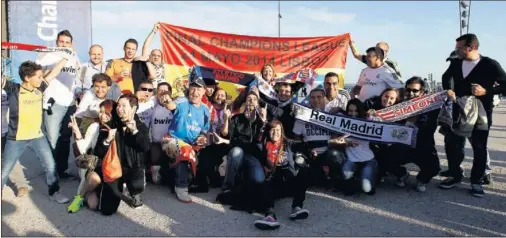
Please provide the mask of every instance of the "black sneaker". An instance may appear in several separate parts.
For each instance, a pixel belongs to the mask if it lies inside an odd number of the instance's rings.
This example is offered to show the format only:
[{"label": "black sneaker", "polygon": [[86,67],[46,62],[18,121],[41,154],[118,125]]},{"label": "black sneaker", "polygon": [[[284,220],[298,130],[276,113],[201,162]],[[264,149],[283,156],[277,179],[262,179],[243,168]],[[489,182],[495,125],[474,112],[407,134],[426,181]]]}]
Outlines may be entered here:
[{"label": "black sneaker", "polygon": [[136,194],[138,195],[133,195],[131,198],[131,200],[129,204],[128,205],[135,209],[139,208],[143,206],[143,202],[141,197],[140,194]]},{"label": "black sneaker", "polygon": [[254,222],[254,226],[259,229],[262,230],[272,230],[276,229],[280,227],[280,223],[277,220],[275,215],[274,214],[270,214],[261,219],[257,220]]},{"label": "black sneaker", "polygon": [[457,178],[449,177],[448,178],[444,180],[444,181],[440,183],[439,187],[444,189],[448,189],[452,188],[458,184],[461,183],[462,179],[461,178]]},{"label": "black sneaker", "polygon": [[59,173],[58,176],[60,179],[77,180],[79,178],[66,172],[62,172],[64,173]]},{"label": "black sneaker", "polygon": [[192,185],[188,188],[188,192],[191,193],[207,193],[209,192],[209,188],[208,186],[198,185]]},{"label": "black sneaker", "polygon": [[309,215],[309,211],[305,209],[301,209],[303,208],[296,206],[298,207],[292,208],[292,211],[289,217],[290,219],[290,220],[307,219]]},{"label": "black sneaker", "polygon": [[482,178],[481,183],[483,185],[490,185],[492,182],[491,174],[487,174]]},{"label": "black sneaker", "polygon": [[[446,170],[439,173],[439,175],[443,177],[451,177],[452,175],[450,170]],[[461,172],[461,175],[464,179],[465,175],[463,169]]]},{"label": "black sneaker", "polygon": [[483,188],[481,184],[471,184],[471,187],[470,191],[473,196],[478,197],[483,197],[485,194]]}]

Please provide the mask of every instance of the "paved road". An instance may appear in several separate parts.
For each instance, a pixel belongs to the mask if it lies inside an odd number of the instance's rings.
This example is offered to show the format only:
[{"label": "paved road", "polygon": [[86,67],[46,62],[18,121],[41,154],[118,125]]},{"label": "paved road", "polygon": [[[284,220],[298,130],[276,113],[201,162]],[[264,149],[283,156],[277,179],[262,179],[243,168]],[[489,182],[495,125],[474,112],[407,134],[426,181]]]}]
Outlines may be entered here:
[{"label": "paved road", "polygon": [[[32,155],[25,155],[22,162],[28,166],[27,173],[34,188],[30,195],[22,198],[16,198],[9,187],[4,188],[2,202],[2,236],[467,236],[506,236],[506,106],[504,102],[496,109],[489,145],[492,160],[494,184],[486,188],[486,196],[482,198],[472,197],[468,192],[469,180],[465,180],[461,186],[452,190],[444,191],[437,188],[437,184],[443,178],[437,177],[429,185],[426,194],[417,193],[413,188],[400,189],[393,186],[393,180],[389,180],[379,188],[375,196],[360,194],[347,197],[340,194],[313,189],[308,192],[305,206],[312,213],[307,220],[292,222],[287,218],[290,210],[290,200],[286,199],[276,202],[278,218],[282,224],[280,230],[265,232],[256,230],[252,223],[257,218],[247,213],[234,211],[213,202],[218,191],[214,190],[207,194],[195,196],[193,204],[182,204],[171,195],[167,187],[155,186],[148,183],[144,197],[145,204],[143,208],[134,210],[122,203],[117,214],[107,217],[98,214],[87,209],[83,209],[76,214],[66,214],[66,206],[50,202],[46,195],[46,186],[40,168]],[[77,181],[66,181],[62,183],[62,193],[73,197],[77,187]],[[443,169],[447,169],[441,136],[437,135],[438,149]],[[472,160],[472,151],[467,147],[464,165],[468,176]],[[413,187],[416,180],[412,176],[410,181]]]}]

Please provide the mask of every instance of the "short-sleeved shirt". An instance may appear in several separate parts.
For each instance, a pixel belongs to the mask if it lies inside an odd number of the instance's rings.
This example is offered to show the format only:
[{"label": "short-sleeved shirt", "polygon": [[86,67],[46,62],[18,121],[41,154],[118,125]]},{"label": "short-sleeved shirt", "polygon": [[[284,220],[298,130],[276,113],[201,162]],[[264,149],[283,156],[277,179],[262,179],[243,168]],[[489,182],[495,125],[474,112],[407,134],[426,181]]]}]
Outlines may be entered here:
[{"label": "short-sleeved shirt", "polygon": [[380,95],[382,91],[390,87],[397,88],[403,88],[404,86],[402,81],[391,67],[390,67],[385,64],[377,68],[372,68],[368,67],[362,70],[358,81],[356,86],[362,86],[359,95],[359,99],[363,102],[368,99],[372,97]]},{"label": "short-sleeved shirt", "polygon": [[[300,120],[296,120],[295,125],[294,123],[293,133],[297,135],[302,136],[304,142],[312,141],[316,141],[329,140],[331,137],[332,133],[322,128],[306,122],[304,122]],[[327,149],[327,147],[320,147],[313,149],[319,154],[325,152]]]},{"label": "short-sleeved shirt", "polygon": [[119,77],[124,70],[128,70],[131,74],[132,70],[132,62],[127,62],[122,58],[120,59],[114,59],[107,68],[106,70],[106,74],[110,76],[112,78],[113,76],[118,77],[116,82],[120,88],[123,94],[127,93],[127,90],[134,94],[134,88],[133,81],[132,77],[124,78]]},{"label": "short-sleeved shirt", "polygon": [[[77,76],[77,72],[80,68],[77,68],[78,62],[78,57],[74,54],[73,56],[69,57],[69,59],[61,70],[55,78],[55,79],[50,82],[47,88],[44,93],[44,105],[46,105],[50,98],[54,99],[56,104],[63,106],[69,106],[73,105],[74,101],[75,81],[78,80]],[[62,60],[62,56],[63,52],[50,52],[46,53],[41,53],[38,57],[35,62],[40,65],[46,70],[51,70]]]},{"label": "short-sleeved shirt", "polygon": [[173,116],[172,112],[163,106],[158,104],[159,105],[156,105],[153,111],[152,119],[151,124],[151,136],[152,142],[156,142],[158,143],[162,141],[162,139],[168,132],[169,125],[171,124]]},{"label": "short-sleeved shirt", "polygon": [[208,108],[203,103],[198,107],[192,104],[188,101],[184,101],[176,105],[176,108],[173,113],[173,118],[171,123],[169,127],[169,131],[170,135],[184,141],[189,144],[194,144],[197,137],[202,133],[207,133],[210,127],[210,113]]},{"label": "short-sleeved shirt", "polygon": [[149,128],[150,127],[153,115],[154,109],[157,104],[156,97],[152,96],[154,97],[152,97],[146,101],[141,103],[139,101],[139,105],[136,113],[141,121]]},{"label": "short-sleeved shirt", "polygon": [[43,94],[48,85],[43,81],[39,88],[29,90],[18,84],[8,81],[5,84],[4,89],[7,95],[7,99],[9,100],[9,126],[7,136],[8,139],[15,140],[29,140],[39,138],[43,136],[43,113],[42,109],[43,99]]},{"label": "short-sleeved shirt", "polygon": [[343,89],[339,89],[336,98],[329,102],[325,105],[325,111],[330,111],[330,109],[338,107],[344,110],[346,110],[346,107],[351,97],[347,91]]}]

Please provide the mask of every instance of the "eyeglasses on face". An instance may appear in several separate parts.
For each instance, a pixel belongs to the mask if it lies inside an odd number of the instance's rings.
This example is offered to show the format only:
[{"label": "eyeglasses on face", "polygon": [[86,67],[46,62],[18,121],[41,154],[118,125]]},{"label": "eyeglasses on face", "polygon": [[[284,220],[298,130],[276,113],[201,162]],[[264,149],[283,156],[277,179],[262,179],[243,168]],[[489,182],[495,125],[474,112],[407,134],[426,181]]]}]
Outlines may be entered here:
[{"label": "eyeglasses on face", "polygon": [[420,89],[416,89],[406,88],[405,91],[409,93],[410,92],[417,93],[421,91]]},{"label": "eyeglasses on face", "polygon": [[140,88],[141,91],[145,91],[152,92],[155,90],[152,88]]}]

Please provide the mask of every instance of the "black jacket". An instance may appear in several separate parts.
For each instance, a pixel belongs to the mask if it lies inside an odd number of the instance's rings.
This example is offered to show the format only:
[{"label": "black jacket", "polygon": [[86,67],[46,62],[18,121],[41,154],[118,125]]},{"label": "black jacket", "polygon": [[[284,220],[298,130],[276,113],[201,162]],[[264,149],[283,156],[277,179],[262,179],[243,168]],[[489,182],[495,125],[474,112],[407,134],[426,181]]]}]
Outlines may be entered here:
[{"label": "black jacket", "polygon": [[145,157],[150,148],[150,142],[149,133],[148,129],[145,124],[141,122],[136,114],[135,119],[138,131],[134,136],[129,131],[125,132],[121,126],[117,128],[116,136],[115,138],[117,146],[118,154],[123,168],[132,169],[143,169],[145,166]]},{"label": "black jacket", "polygon": [[261,150],[257,149],[262,140],[264,127],[265,123],[264,125],[260,118],[258,114],[254,120],[247,119],[244,113],[239,114],[235,115],[230,120],[228,129],[230,141],[230,145],[234,147],[237,146],[242,148],[245,152],[257,157],[259,151]]},{"label": "black jacket", "polygon": [[[442,80],[443,90],[453,89],[457,97],[468,96],[472,95],[472,83],[478,84],[487,90],[487,94],[483,96],[477,97],[482,103],[490,120],[491,120],[493,105],[493,98],[495,94],[502,94],[506,93],[506,74],[498,62],[488,57],[482,56],[481,59],[475,67],[466,78],[463,77],[462,66],[463,60],[457,59],[451,61],[450,65],[443,75]],[[497,82],[500,86],[493,86]]]},{"label": "black jacket", "polygon": [[131,70],[133,84],[134,88],[134,93],[137,91],[142,81],[152,81],[150,80],[149,79],[149,71],[146,62],[142,61],[133,61],[132,64],[132,72]]},{"label": "black jacket", "polygon": [[[284,145],[283,150],[286,154],[285,161],[282,165],[277,167],[276,170],[281,169],[286,169],[290,171],[294,175],[298,174],[296,169],[294,160],[295,152],[309,151],[315,148],[321,147],[328,146],[328,140],[319,141],[301,142],[292,141],[284,139],[283,141]],[[263,145],[262,154],[262,158],[260,161],[263,165],[272,170],[274,165],[268,158],[268,153],[266,145],[267,141],[264,141]]]},{"label": "black jacket", "polygon": [[279,120],[282,123],[286,138],[292,140],[296,140],[297,136],[293,132],[295,121],[294,114],[293,110],[294,110],[293,102],[288,103],[282,107],[279,106],[277,101],[270,99],[266,97],[262,94],[260,94],[260,105],[264,104],[263,105],[267,104],[267,113],[268,121],[271,121],[275,119]]}]

